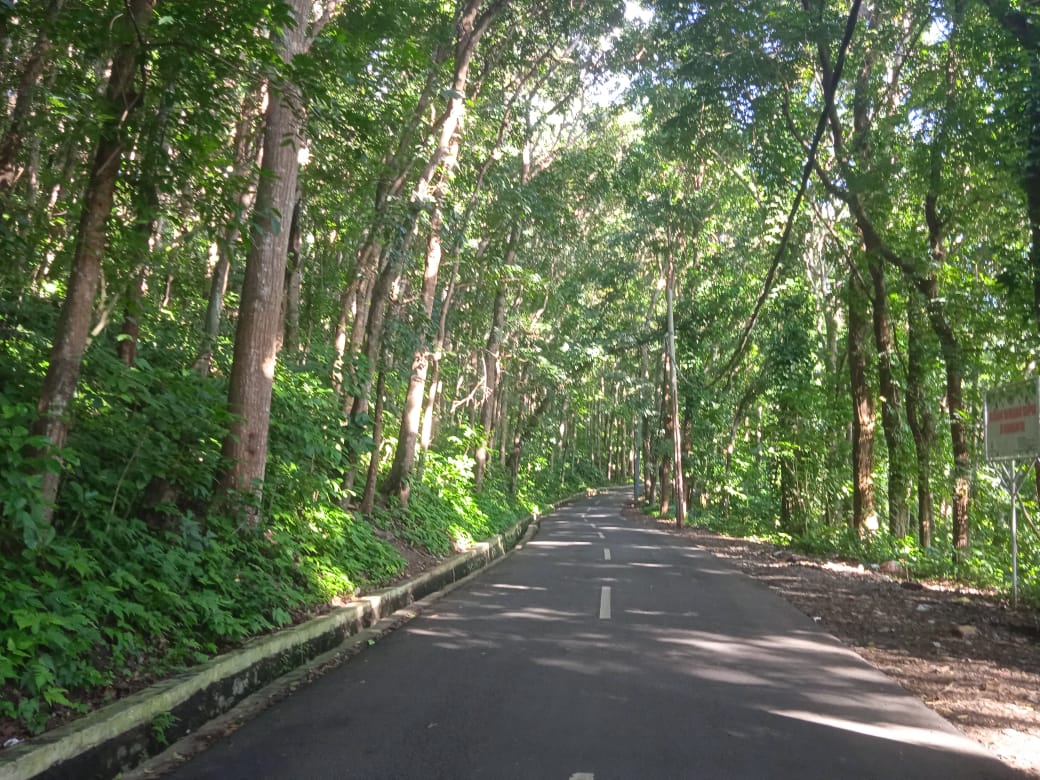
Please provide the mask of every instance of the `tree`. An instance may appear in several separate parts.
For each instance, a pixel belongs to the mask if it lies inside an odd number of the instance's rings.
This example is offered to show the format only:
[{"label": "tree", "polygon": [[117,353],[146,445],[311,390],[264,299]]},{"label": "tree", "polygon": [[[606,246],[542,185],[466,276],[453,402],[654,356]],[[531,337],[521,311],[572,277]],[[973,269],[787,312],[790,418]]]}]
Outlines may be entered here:
[{"label": "tree", "polygon": [[[144,84],[135,85],[145,42],[143,37],[151,21],[156,0],[132,0],[127,12],[113,27],[116,45],[107,86],[99,111],[103,118],[93,164],[84,196],[68,287],[37,408],[38,417],[33,429],[33,434],[46,438],[53,451],[59,452],[65,443],[69,424],[69,405],[74,395],[84,351],[87,344],[93,306],[106,244],[106,224],[112,209],[121,162],[127,146],[127,121],[141,102]],[[42,474],[42,498],[50,514],[58,492],[60,471],[48,470]]]},{"label": "tree", "polygon": [[271,400],[277,355],[283,329],[281,318],[289,237],[300,162],[301,132],[305,102],[301,87],[293,81],[289,68],[297,57],[309,50],[316,37],[338,10],[338,3],[330,2],[317,7],[322,15],[311,22],[313,4],[300,0],[292,0],[288,7],[289,15],[281,29],[275,31],[276,48],[284,72],[270,83],[265,116],[261,164],[251,229],[251,247],[246,263],[228,397],[229,410],[236,417],[223,441],[222,453],[229,465],[220,480],[224,490],[258,494],[266,469]]}]

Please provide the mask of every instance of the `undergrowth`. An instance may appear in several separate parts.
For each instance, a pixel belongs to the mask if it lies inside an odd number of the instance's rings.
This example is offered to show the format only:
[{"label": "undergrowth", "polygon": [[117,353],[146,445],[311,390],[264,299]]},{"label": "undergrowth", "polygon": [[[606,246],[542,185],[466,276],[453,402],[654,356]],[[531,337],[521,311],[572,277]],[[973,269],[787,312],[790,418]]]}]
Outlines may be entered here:
[{"label": "undergrowth", "polygon": [[[492,468],[481,492],[474,491],[472,459],[464,447],[445,446],[449,454],[427,453],[407,511],[389,505],[370,518],[346,510],[341,475],[372,445],[361,432],[340,424],[340,400],[326,385],[324,363],[280,369],[272,406],[271,438],[263,504],[214,502],[214,485],[221,466],[220,444],[229,423],[224,374],[204,378],[192,370],[189,347],[170,341],[143,347],[137,366],[129,369],[115,358],[114,345],[98,340],[87,354],[67,448],[60,453],[39,452],[31,433],[34,388],[25,379],[27,365],[42,372],[46,346],[27,330],[0,345],[0,512],[0,718],[23,733],[39,733],[53,724],[262,634],[303,619],[336,599],[346,599],[399,577],[407,561],[378,527],[390,528],[399,541],[440,557],[503,530],[532,508],[576,489],[576,481],[522,474],[520,498],[507,494],[504,477]],[[46,522],[38,495],[40,468],[60,469],[64,481],[52,522]]]},{"label": "undergrowth", "polygon": [[474,542],[495,535],[515,523],[526,512],[523,506],[508,497],[493,473],[479,494],[473,491],[473,459],[464,455],[446,456],[431,452],[426,455],[421,482],[414,487],[408,511],[402,515],[401,537],[411,543],[440,555],[464,549]]},{"label": "undergrowth", "polygon": [[[922,547],[914,536],[896,537],[884,529],[872,534],[862,534],[847,525],[810,525],[803,534],[794,535],[778,530],[775,520],[763,515],[746,515],[734,513],[727,517],[710,510],[703,510],[690,522],[720,533],[762,541],[811,555],[870,565],[895,560],[909,578],[954,581],[970,587],[991,588],[1009,594],[1012,586],[1011,573],[1012,568],[1009,533],[998,523],[975,523],[976,537],[969,554],[956,555],[943,525],[936,529],[936,540],[928,547]],[[1040,608],[1040,559],[1024,548],[1019,562],[1020,596],[1025,604]]]}]

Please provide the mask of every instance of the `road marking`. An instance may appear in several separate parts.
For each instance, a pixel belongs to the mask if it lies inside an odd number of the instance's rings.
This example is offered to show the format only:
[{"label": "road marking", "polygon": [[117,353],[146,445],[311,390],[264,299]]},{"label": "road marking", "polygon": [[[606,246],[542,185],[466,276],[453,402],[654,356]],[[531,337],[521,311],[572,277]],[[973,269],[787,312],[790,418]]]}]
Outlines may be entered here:
[{"label": "road marking", "polygon": [[607,561],[611,561],[611,553],[609,548],[604,548],[604,560]]},{"label": "road marking", "polygon": [[597,531],[597,534],[600,539],[605,539],[605,538],[604,534],[600,531]]},{"label": "road marking", "polygon": [[611,586],[602,586],[601,591],[599,618],[602,619],[611,619]]},{"label": "road marking", "polygon": [[579,772],[571,775],[569,780],[594,780],[594,773]]}]

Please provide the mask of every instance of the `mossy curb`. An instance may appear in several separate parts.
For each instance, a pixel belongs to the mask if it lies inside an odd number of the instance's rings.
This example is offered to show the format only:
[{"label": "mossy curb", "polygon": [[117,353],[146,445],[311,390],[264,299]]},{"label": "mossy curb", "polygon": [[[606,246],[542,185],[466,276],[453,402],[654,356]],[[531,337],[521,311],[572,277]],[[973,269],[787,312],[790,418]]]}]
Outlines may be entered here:
[{"label": "mossy curb", "polygon": [[246,697],[303,664],[336,647],[356,633],[412,603],[445,588],[488,565],[511,550],[538,519],[535,514],[412,580],[377,591],[305,623],[248,641],[242,648],[229,652],[45,734],[0,752],[0,780],[60,779],[107,780],[134,767],[208,721],[224,713]]}]

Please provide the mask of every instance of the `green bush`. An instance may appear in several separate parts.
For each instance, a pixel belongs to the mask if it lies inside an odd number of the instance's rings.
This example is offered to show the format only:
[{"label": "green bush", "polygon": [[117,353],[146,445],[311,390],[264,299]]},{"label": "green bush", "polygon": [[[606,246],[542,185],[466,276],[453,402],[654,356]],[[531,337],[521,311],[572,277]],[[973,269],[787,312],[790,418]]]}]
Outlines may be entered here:
[{"label": "green bush", "polygon": [[429,452],[425,456],[421,478],[412,488],[408,511],[402,514],[401,537],[412,543],[441,555],[464,548],[476,541],[495,535],[516,522],[523,513],[519,505],[508,500],[493,469],[488,472],[481,493],[475,494],[473,476],[474,460],[466,454],[450,456]]}]

